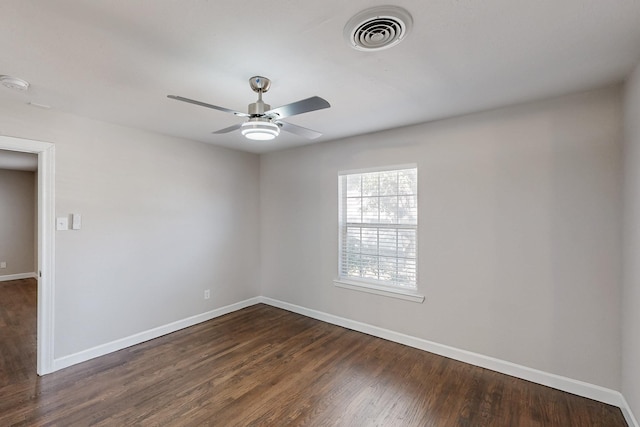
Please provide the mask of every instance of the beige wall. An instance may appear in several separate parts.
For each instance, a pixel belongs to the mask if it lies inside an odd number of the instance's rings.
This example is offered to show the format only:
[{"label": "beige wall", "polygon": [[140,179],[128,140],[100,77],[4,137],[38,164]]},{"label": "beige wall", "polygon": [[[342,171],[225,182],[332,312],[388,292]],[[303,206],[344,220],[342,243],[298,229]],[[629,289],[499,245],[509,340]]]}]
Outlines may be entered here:
[{"label": "beige wall", "polygon": [[[55,201],[56,217],[79,212],[82,216],[82,229],[77,231],[57,231],[55,238],[55,333],[54,352],[56,358],[66,356],[259,295],[258,272],[259,261],[258,196],[259,156],[64,114],[55,110],[41,110],[0,98],[0,134],[55,143]],[[211,299],[203,300],[204,289],[211,289]]]},{"label": "beige wall", "polygon": [[35,172],[0,169],[0,261],[4,261],[8,264],[6,269],[0,269],[0,277],[17,274],[35,273],[35,233],[36,193]]},{"label": "beige wall", "polygon": [[624,282],[622,298],[622,329],[623,333],[622,352],[622,392],[636,416],[640,415],[640,265],[640,65],[638,65],[628,80],[625,87],[625,107],[624,190],[625,201],[624,216]]},{"label": "beige wall", "polygon": [[[622,116],[619,86],[493,111],[263,155],[260,163],[262,295],[294,304],[613,389],[620,390],[621,160]],[[337,275],[337,177],[338,171],[417,162],[419,178],[419,290],[427,299],[421,304],[334,287],[332,281]]]}]

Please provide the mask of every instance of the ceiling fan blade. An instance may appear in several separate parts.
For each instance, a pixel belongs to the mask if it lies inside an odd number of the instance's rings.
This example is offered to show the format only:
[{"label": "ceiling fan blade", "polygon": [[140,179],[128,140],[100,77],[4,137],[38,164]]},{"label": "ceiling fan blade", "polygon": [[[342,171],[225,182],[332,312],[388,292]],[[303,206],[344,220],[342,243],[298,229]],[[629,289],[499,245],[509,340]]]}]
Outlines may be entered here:
[{"label": "ceiling fan blade", "polygon": [[279,119],[326,108],[330,108],[330,104],[321,97],[315,96],[272,109],[264,113],[266,116],[277,115],[275,118]]},{"label": "ceiling fan blade", "polygon": [[321,133],[313,130],[289,123],[283,122],[276,122],[277,125],[282,129],[288,132],[311,139],[315,139],[323,135]]},{"label": "ceiling fan blade", "polygon": [[189,103],[208,108],[214,109],[225,112],[233,114],[237,116],[244,117],[250,117],[250,114],[243,113],[222,107],[187,98],[179,96],[173,95],[167,95],[168,98]]},{"label": "ceiling fan blade", "polygon": [[219,130],[211,133],[215,134],[222,134],[227,133],[240,129],[242,125],[242,123],[234,125]]}]

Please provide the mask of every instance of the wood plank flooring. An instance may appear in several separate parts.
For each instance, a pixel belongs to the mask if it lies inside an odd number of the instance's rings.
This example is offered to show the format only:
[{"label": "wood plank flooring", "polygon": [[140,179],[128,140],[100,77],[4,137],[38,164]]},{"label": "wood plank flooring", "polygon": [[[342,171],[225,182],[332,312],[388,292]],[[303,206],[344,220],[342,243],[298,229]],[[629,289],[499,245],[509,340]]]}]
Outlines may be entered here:
[{"label": "wood plank flooring", "polygon": [[41,377],[35,376],[35,318],[36,290],[35,281],[0,282],[0,426],[317,426],[627,426],[618,408],[342,328],[262,304],[253,306],[142,344]]}]

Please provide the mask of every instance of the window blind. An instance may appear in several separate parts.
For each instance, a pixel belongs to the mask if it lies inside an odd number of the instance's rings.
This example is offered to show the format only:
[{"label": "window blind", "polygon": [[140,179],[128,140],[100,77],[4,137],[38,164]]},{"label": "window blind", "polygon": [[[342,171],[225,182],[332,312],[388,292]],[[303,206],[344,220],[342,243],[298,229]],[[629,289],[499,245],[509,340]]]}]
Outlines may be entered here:
[{"label": "window blind", "polygon": [[417,167],[373,172],[343,174],[339,176],[339,277],[345,279],[352,279],[408,289],[416,289],[417,231]]}]

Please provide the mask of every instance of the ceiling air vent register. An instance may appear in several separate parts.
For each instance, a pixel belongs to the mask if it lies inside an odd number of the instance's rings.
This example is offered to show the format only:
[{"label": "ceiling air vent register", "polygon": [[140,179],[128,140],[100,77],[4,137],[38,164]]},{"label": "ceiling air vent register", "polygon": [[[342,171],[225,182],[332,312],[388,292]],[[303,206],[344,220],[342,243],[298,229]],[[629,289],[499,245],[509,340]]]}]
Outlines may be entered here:
[{"label": "ceiling air vent register", "polygon": [[396,45],[406,38],[412,27],[412,16],[404,9],[393,6],[381,6],[368,9],[361,12],[356,15],[348,21],[344,29],[344,36],[348,44],[354,49],[364,51],[375,51],[389,48]]}]

